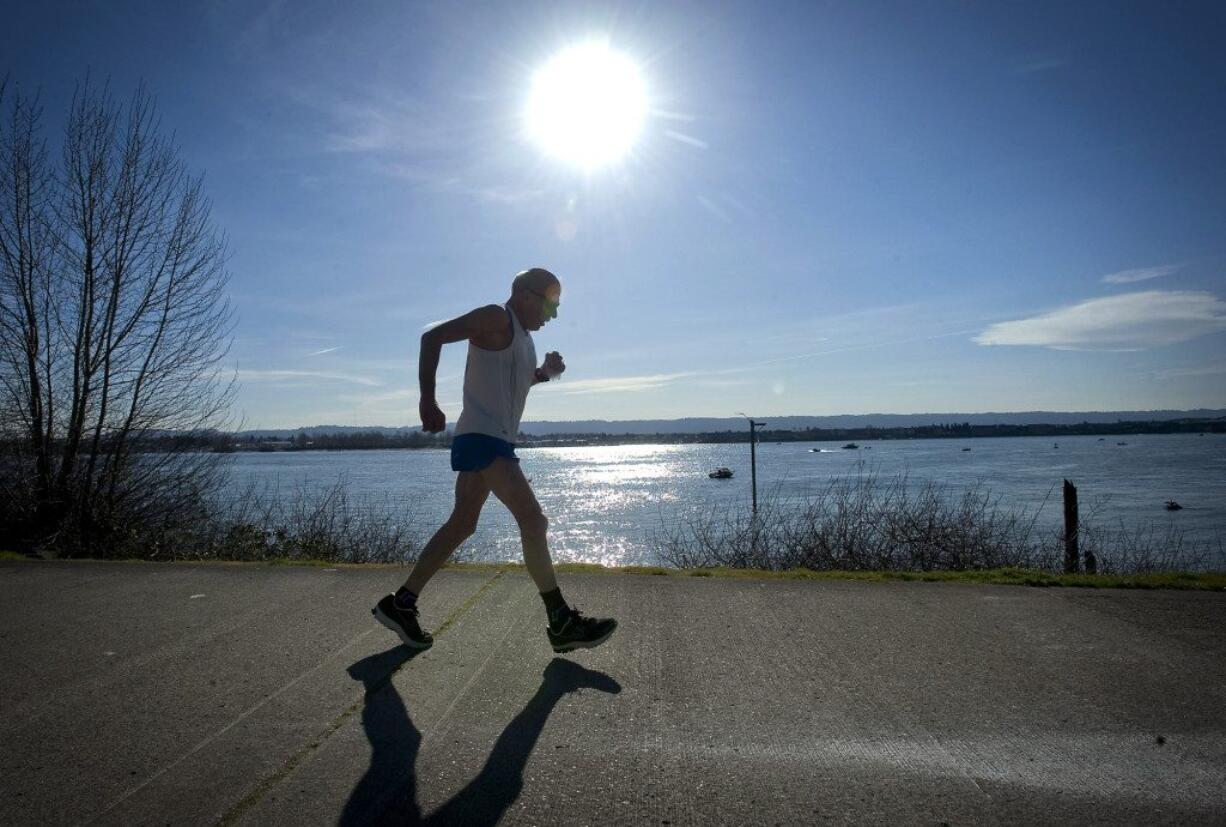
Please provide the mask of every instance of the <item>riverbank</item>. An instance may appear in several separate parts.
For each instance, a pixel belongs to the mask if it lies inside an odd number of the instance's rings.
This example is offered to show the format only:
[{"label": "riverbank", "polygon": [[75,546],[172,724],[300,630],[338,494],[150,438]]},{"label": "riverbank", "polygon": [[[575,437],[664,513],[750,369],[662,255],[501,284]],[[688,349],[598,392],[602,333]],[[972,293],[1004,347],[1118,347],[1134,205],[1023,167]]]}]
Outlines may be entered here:
[{"label": "riverbank", "polygon": [[[555,563],[558,574],[583,574],[745,579],[750,580],[893,582],[952,583],[1041,587],[1124,589],[1161,589],[1207,591],[1226,591],[1226,572],[1165,572],[1140,575],[1102,575],[1053,573],[1034,569],[1012,568],[960,571],[816,571],[805,569],[779,571],[723,567],[684,569],[655,566],[607,566],[585,563]],[[250,566],[366,569],[408,571],[412,563],[347,563],[324,559],[273,558],[261,561],[176,561],[181,565]],[[443,568],[458,572],[488,573],[526,571],[519,563],[447,563]],[[68,563],[121,563],[163,565],[168,563],[133,558],[125,560],[106,560],[38,561]],[[0,561],[22,561],[35,559],[11,552],[0,551]]]},{"label": "riverbank", "polygon": [[620,619],[619,631],[599,649],[553,658],[544,636],[542,606],[526,574],[506,567],[444,569],[421,596],[422,621],[436,632],[435,648],[414,657],[369,616],[369,605],[400,582],[403,567],[0,561],[0,629],[4,629],[0,738],[6,746],[0,821],[15,825],[76,822],[260,824],[427,822],[500,824],[909,822],[1216,823],[1226,818],[1220,791],[1226,735],[1226,596],[1221,593],[1091,589],[1021,589],[971,583],[953,586],[753,577],[630,576],[619,572],[565,572],[562,587],[573,604]]}]

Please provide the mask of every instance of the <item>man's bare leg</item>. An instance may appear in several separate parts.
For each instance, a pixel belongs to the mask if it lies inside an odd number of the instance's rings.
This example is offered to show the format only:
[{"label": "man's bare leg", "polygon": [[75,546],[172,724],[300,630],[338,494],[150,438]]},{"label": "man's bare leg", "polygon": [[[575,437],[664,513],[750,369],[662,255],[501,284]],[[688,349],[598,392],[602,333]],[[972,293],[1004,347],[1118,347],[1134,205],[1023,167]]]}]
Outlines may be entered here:
[{"label": "man's bare leg", "polygon": [[376,620],[398,635],[404,644],[414,650],[420,651],[432,647],[433,637],[419,626],[416,602],[420,591],[448,558],[475,530],[482,508],[491,491],[478,472],[461,472],[457,477],[453,512],[425,546],[406,582],[396,593],[387,595],[371,610]]},{"label": "man's bare leg", "polygon": [[483,507],[491,490],[480,472],[459,472],[457,476],[453,511],[447,520],[436,532],[422,550],[404,586],[415,598],[444,563],[464,541],[474,533]]},{"label": "man's bare leg", "polygon": [[611,636],[617,627],[616,620],[586,617],[569,607],[561,596],[547,542],[548,521],[518,463],[500,457],[481,472],[489,488],[509,509],[519,525],[525,564],[544,601],[549,621],[547,635],[554,651],[559,653],[598,646]]},{"label": "man's bare leg", "polygon": [[524,561],[529,574],[542,594],[552,592],[558,588],[547,539],[548,521],[518,463],[500,457],[480,472],[488,491],[492,491],[513,515],[520,529]]}]

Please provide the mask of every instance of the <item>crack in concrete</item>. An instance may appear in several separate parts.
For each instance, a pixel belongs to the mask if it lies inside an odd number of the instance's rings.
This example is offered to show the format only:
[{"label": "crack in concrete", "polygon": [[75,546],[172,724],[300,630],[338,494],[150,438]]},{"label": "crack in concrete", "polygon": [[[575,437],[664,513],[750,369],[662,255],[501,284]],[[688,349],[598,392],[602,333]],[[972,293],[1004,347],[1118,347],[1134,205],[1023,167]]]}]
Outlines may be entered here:
[{"label": "crack in concrete", "polygon": [[[364,690],[356,701],[346,708],[322,730],[286,760],[280,768],[265,778],[220,818],[217,825],[229,825],[234,823],[325,742],[350,718],[361,709],[367,694],[379,691],[389,683],[410,659],[398,665],[368,690]],[[361,633],[321,660],[318,665],[306,671],[240,714],[224,726],[202,740],[185,753],[163,767],[136,786],[128,790],[85,823],[93,823],[135,795],[171,770],[198,753],[234,727],[323,667],[337,656],[377,630],[371,629]],[[485,594],[507,571],[501,568],[464,603],[451,612],[435,632],[436,636],[443,634],[478,603]]]},{"label": "crack in concrete", "polygon": [[[355,714],[361,710],[367,697],[380,691],[390,683],[396,675],[413,658],[409,658],[392,669],[389,673],[363,692],[351,705],[344,710],[321,732],[297,751],[276,771],[265,778],[220,818],[217,823],[218,827],[227,827],[234,824],[248,811],[260,802],[267,793],[288,776],[312,754],[317,750]],[[435,637],[441,636],[465,614],[470,611],[506,572],[507,568],[501,568],[478,589],[467,601],[452,612],[433,633]]]}]

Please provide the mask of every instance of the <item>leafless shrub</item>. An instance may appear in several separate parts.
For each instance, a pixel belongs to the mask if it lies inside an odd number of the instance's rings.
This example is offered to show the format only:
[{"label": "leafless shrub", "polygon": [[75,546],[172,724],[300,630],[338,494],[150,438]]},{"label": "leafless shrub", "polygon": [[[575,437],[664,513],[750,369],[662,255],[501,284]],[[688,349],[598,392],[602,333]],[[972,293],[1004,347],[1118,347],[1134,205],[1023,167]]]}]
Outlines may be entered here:
[{"label": "leafless shrub", "polygon": [[1093,555],[1098,562],[1098,572],[1104,574],[1141,574],[1178,571],[1203,571],[1209,569],[1214,559],[1225,559],[1219,539],[1216,554],[1212,543],[1189,541],[1184,532],[1172,526],[1160,527],[1150,524],[1129,528],[1123,525],[1113,528],[1107,528],[1082,522],[1079,528],[1080,547],[1083,553]]},{"label": "leafless shrub", "polygon": [[[1014,567],[1059,571],[1064,552],[1059,531],[1038,527],[1042,506],[1034,511],[1003,507],[1000,498],[978,483],[960,491],[930,482],[913,487],[905,476],[882,480],[873,472],[861,472],[834,479],[800,502],[784,500],[777,491],[769,493],[756,515],[746,509],[704,508],[677,522],[662,525],[652,538],[655,553],[663,563],[682,568],[708,567],[872,571],[902,571],[967,570]],[[1202,570],[1210,558],[1209,549],[1186,542],[1179,532],[1160,533],[1152,529],[1106,531],[1082,523],[1081,548],[1097,557],[1101,573]]]},{"label": "leafless shrub", "polygon": [[390,497],[352,502],[344,479],[340,479],[328,488],[316,489],[301,485],[284,495],[278,487],[249,485],[247,489],[217,507],[216,513],[195,537],[172,552],[178,558],[246,560],[320,560],[340,562],[400,562],[415,558],[420,546],[417,521],[407,504],[394,502]]}]

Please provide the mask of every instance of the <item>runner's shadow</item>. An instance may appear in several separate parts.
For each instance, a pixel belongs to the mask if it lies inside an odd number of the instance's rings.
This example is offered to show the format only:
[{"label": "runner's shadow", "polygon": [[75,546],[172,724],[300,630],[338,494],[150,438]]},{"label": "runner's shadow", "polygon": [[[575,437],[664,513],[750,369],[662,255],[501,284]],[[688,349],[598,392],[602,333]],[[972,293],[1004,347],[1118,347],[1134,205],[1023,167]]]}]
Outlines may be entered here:
[{"label": "runner's shadow", "polygon": [[372,750],[370,765],[347,801],[338,823],[347,826],[374,823],[396,800],[401,808],[399,823],[420,824],[420,811],[416,802],[414,768],[421,737],[391,679],[398,668],[420,652],[404,646],[364,658],[347,668],[350,676],[363,683],[366,691],[363,701],[362,724]]},{"label": "runner's shadow", "polygon": [[[414,767],[422,736],[411,721],[402,700],[386,676],[374,692],[368,689],[362,722],[372,747],[371,766],[352,794],[339,823],[346,825],[376,823],[406,825],[495,824],[518,798],[523,786],[523,770],[555,705],[567,694],[588,688],[612,694],[620,693],[621,685],[610,676],[557,657],[545,669],[537,692],[500,735],[479,775],[425,820],[418,804]],[[355,664],[350,673],[362,664],[388,656],[388,652]],[[400,663],[407,659],[400,648],[391,651],[400,654]]]},{"label": "runner's shadow", "polygon": [[557,702],[569,693],[588,688],[612,694],[620,693],[622,687],[615,679],[601,672],[587,669],[573,662],[555,657],[544,671],[542,683],[534,696],[502,733],[478,776],[429,817],[427,823],[434,825],[470,824],[495,824],[518,797],[523,788],[523,771],[548,718]]}]

